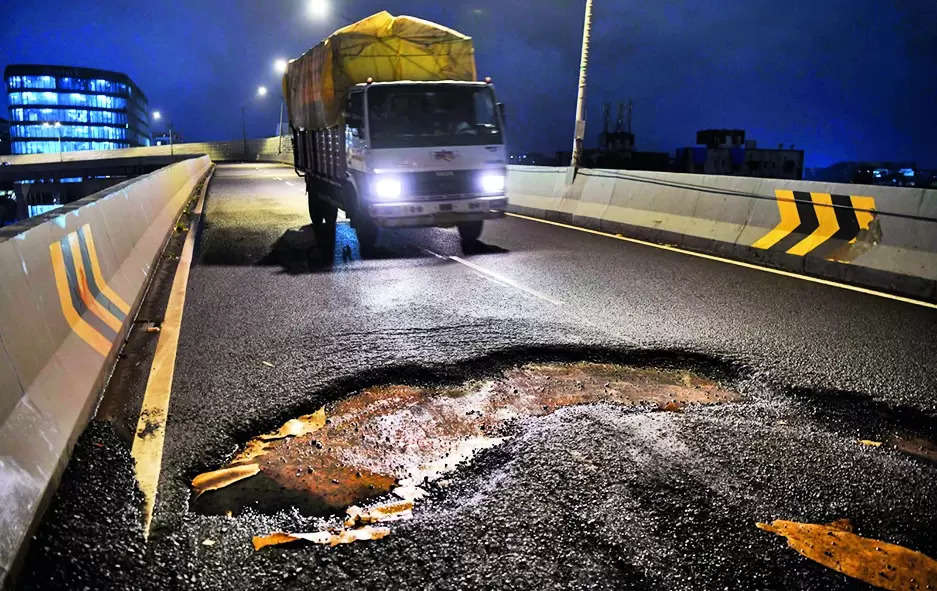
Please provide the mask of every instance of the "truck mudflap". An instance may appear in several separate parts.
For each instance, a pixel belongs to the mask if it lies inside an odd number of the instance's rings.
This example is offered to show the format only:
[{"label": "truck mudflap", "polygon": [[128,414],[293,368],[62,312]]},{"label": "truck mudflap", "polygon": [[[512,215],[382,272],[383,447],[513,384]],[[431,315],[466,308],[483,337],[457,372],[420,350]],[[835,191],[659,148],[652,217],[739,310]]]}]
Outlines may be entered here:
[{"label": "truck mudflap", "polygon": [[377,226],[384,227],[450,226],[461,223],[503,217],[507,204],[507,197],[502,195],[467,199],[369,204],[369,214]]}]

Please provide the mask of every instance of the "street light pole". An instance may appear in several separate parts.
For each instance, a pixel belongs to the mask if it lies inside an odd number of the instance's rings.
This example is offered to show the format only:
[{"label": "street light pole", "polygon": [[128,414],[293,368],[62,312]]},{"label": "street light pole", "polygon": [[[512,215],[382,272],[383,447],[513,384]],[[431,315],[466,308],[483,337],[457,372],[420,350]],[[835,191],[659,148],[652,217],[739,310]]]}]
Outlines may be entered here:
[{"label": "street light pole", "polygon": [[578,94],[576,112],[575,132],[571,165],[573,179],[581,163],[586,124],[585,117],[585,107],[588,61],[592,19],[592,0],[586,0],[579,80]]},{"label": "street light pole", "polygon": [[282,153],[282,128],[284,104],[284,100],[282,96],[281,97],[280,113],[278,123],[278,154]]},{"label": "street light pole", "polygon": [[56,129],[58,140],[58,151],[60,155],[60,162],[63,162],[62,141],[61,123],[57,121],[53,123],[46,122],[42,123],[42,127],[47,128],[52,127]]}]

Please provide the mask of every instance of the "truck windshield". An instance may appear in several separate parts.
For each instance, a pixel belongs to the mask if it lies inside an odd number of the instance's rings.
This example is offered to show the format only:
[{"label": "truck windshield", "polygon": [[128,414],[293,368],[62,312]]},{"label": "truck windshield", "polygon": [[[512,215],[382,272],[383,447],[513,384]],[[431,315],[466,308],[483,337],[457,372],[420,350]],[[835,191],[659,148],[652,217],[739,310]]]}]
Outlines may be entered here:
[{"label": "truck windshield", "polygon": [[503,142],[493,93],[489,87],[446,85],[397,85],[391,86],[375,86],[368,89],[368,105],[370,140],[372,148],[427,147],[461,145],[499,144]]}]

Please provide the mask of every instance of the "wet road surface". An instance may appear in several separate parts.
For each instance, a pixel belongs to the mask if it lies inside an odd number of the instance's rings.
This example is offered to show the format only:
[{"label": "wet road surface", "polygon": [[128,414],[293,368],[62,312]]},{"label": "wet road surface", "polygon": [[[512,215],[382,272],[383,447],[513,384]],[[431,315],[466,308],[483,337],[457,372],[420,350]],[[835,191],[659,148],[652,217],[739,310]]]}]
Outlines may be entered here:
[{"label": "wet road surface", "polygon": [[[85,432],[28,559],[21,583],[26,588],[442,588],[773,588],[863,588],[862,584],[804,558],[754,524],[779,519],[818,524],[849,517],[859,533],[937,556],[937,463],[899,449],[924,449],[937,438],[934,416],[937,411],[937,314],[934,310],[510,217],[487,223],[479,245],[463,248],[454,229],[403,230],[383,233],[376,257],[361,261],[352,229],[340,222],[330,266],[308,230],[303,184],[286,166],[220,165],[210,186],[196,260],[191,272],[166,435],[162,474],[150,541],[143,543],[127,437],[136,425],[142,376],[132,371],[106,418]],[[238,516],[204,515],[190,509],[193,477],[227,464],[250,438],[368,388],[388,385],[445,386],[489,378],[512,365],[549,362],[609,362],[698,373],[740,393],[740,400],[667,411],[602,403],[572,406],[511,421],[503,444],[481,451],[438,485],[384,539],[341,546],[290,545],[253,551],[251,537],[276,531],[313,532],[345,517],[313,515],[290,509],[271,513],[247,510]]]}]

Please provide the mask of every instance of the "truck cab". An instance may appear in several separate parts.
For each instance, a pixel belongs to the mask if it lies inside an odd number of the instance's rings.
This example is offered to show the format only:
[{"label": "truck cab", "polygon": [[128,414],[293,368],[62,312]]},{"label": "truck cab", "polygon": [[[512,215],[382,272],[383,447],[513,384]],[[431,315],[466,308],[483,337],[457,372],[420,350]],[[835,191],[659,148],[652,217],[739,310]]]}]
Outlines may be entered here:
[{"label": "truck cab", "polygon": [[307,179],[312,221],[328,222],[337,206],[345,211],[356,229],[361,249],[368,250],[374,243],[380,228],[434,226],[457,227],[464,242],[478,240],[484,220],[503,216],[506,205],[505,188],[506,163],[503,107],[496,100],[491,82],[445,81],[364,82],[350,87],[346,93],[339,128],[313,132],[304,138],[294,130],[294,157]]}]

